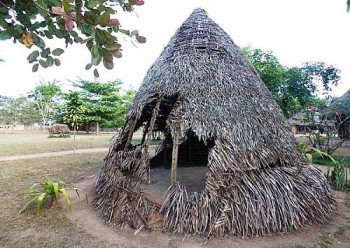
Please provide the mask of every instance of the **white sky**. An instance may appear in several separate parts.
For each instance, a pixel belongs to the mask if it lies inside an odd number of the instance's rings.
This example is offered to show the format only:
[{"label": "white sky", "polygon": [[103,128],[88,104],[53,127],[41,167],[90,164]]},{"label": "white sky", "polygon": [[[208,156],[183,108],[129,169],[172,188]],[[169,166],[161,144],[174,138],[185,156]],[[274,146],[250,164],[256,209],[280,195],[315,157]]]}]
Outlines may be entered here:
[{"label": "white sky", "polygon": [[[128,13],[118,17],[124,28],[129,29],[138,29],[141,35],[147,36],[147,44],[141,44],[136,47],[127,41],[124,47],[123,58],[116,61],[114,69],[109,71],[101,67],[99,68],[100,76],[98,80],[102,82],[110,80],[120,79],[127,85],[131,85],[137,90],[148,69],[159,55],[177,29],[196,7],[204,8],[212,19],[220,25],[231,37],[239,47],[248,46],[272,51],[283,65],[290,66],[298,66],[307,61],[321,61],[335,66],[341,70],[342,82],[334,91],[334,95],[339,96],[346,92],[350,87],[350,13],[346,13],[346,0],[296,0],[292,1],[270,0],[228,0],[224,1],[204,0],[145,0],[145,6],[136,7],[136,13]],[[47,69],[39,68],[38,72],[32,73],[26,58],[30,51],[22,45],[0,41],[0,57],[6,61],[0,63],[0,95],[15,96],[24,95],[41,81],[60,80],[65,89],[70,84],[67,80],[74,80],[78,77],[89,80],[93,80],[93,73],[84,69],[85,65],[90,61],[89,53],[84,46],[74,45],[69,47],[61,57],[62,66]],[[65,41],[59,41],[58,46],[63,46]]]}]

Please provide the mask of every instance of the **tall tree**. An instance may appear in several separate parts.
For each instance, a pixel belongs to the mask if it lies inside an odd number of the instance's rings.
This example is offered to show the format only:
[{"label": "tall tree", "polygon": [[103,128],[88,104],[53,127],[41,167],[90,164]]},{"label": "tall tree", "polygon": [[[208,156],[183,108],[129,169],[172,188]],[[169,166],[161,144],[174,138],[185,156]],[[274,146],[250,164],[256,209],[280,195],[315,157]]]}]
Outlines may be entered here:
[{"label": "tall tree", "polygon": [[117,119],[119,111],[120,111],[121,103],[120,89],[119,86],[122,83],[117,81],[112,82],[102,83],[96,81],[94,82],[81,80],[73,85],[81,90],[82,99],[86,102],[85,121],[85,125],[88,132],[93,124],[96,128],[97,135],[100,131],[100,127],[103,126],[109,127],[113,121]]},{"label": "tall tree", "polygon": [[[36,47],[37,49],[31,52],[27,58],[29,63],[33,63],[32,71],[37,71],[39,66],[46,68],[54,65],[59,66],[60,62],[59,56],[65,51],[60,48],[53,49],[44,42],[49,39],[63,39],[66,45],[77,43],[85,44],[91,55],[91,61],[87,64],[86,69],[97,66],[102,62],[107,69],[113,69],[113,58],[120,58],[122,55],[119,40],[120,34],[130,37],[138,43],[145,43],[147,38],[140,36],[137,30],[130,31],[122,28],[116,14],[121,10],[129,12],[133,11],[134,6],[139,6],[144,4],[143,0],[66,0],[51,0],[47,1],[39,0],[0,0],[0,40],[13,39],[14,42],[18,42],[29,48]],[[94,74],[98,78],[98,72],[95,67]]]},{"label": "tall tree", "polygon": [[4,124],[11,125],[19,124],[28,125],[40,121],[40,115],[39,111],[35,107],[35,103],[31,101],[26,97],[22,96],[17,98],[2,96],[0,96],[0,124]]},{"label": "tall tree", "polygon": [[45,83],[43,82],[38,85],[30,92],[28,97],[32,99],[35,102],[36,106],[40,112],[43,124],[44,130],[48,121],[52,116],[52,114],[53,106],[58,99],[61,94],[61,89],[57,81],[52,82]]},{"label": "tall tree", "polygon": [[243,48],[244,53],[256,69],[260,77],[272,94],[287,118],[292,114],[302,108],[305,108],[313,102],[318,93],[326,93],[331,90],[330,85],[337,85],[340,79],[339,70],[333,66],[320,62],[308,62],[301,66],[290,67],[284,66],[279,62],[276,56],[270,51],[267,52],[259,49]]},{"label": "tall tree", "polygon": [[260,77],[274,97],[276,97],[279,91],[280,86],[283,85],[285,68],[280,63],[275,55],[270,51],[264,51],[260,49],[253,49],[250,47],[246,47],[242,49],[242,50],[245,55],[250,61],[257,71]]},{"label": "tall tree", "polygon": [[4,96],[0,95],[0,124],[7,124],[5,125],[13,124],[13,114],[11,111],[11,106],[13,105],[14,101],[15,100],[11,97]]},{"label": "tall tree", "polygon": [[73,149],[75,153],[76,147],[76,132],[79,126],[82,125],[85,117],[84,115],[86,104],[82,99],[79,93],[77,92],[71,92],[65,95],[65,102],[66,114],[64,117],[65,122],[68,122],[73,128]]}]

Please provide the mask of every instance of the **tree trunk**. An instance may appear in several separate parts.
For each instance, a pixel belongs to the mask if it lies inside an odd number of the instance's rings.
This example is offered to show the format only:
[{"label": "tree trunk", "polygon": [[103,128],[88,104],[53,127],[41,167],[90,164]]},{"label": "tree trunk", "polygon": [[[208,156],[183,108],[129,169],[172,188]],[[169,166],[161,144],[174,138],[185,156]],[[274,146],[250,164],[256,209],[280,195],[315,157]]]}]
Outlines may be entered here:
[{"label": "tree trunk", "polygon": [[179,135],[179,129],[177,126],[175,130],[174,129],[173,146],[172,156],[171,173],[171,184],[175,184],[177,180],[177,173],[178,155]]},{"label": "tree trunk", "polygon": [[74,125],[73,130],[73,154],[77,153],[76,152],[76,125]]},{"label": "tree trunk", "polygon": [[98,123],[97,121],[96,126],[96,134],[99,135],[100,133],[99,121]]}]

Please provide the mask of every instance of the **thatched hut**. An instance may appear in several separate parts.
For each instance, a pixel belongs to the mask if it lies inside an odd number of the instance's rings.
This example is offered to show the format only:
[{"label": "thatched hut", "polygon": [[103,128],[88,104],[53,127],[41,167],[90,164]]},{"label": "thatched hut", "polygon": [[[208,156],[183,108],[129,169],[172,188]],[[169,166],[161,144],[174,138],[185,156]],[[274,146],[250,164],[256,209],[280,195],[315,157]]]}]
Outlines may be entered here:
[{"label": "thatched hut", "polygon": [[333,108],[336,113],[336,124],[338,127],[338,136],[341,138],[350,138],[350,88],[345,94],[338,98],[331,104],[331,108]]},{"label": "thatched hut", "polygon": [[[296,142],[280,109],[252,66],[227,34],[201,9],[196,9],[180,27],[147,73],[126,116],[127,124],[112,146],[97,177],[95,205],[106,221],[139,229],[145,228],[182,233],[201,234],[209,237],[228,235],[253,236],[267,233],[288,231],[297,228],[306,223],[327,221],[333,211],[334,201],[328,184],[321,171],[307,164],[304,158],[298,151]],[[166,174],[171,175],[163,202],[157,201],[144,191],[153,185],[152,172],[162,167],[168,168]],[[206,169],[205,178],[202,188],[194,190],[181,184],[177,172],[195,165],[197,166],[187,178],[195,178],[202,168]],[[153,129],[161,130],[165,137],[152,159],[149,155],[150,140]],[[133,134],[142,127],[144,129],[140,144],[132,144]]]}]

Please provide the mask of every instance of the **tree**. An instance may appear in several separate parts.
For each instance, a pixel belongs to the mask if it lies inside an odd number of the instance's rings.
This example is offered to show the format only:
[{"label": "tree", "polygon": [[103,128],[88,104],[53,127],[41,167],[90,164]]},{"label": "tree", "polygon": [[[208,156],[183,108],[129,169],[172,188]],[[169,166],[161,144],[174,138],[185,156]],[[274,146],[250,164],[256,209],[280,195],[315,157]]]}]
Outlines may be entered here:
[{"label": "tree", "polygon": [[294,67],[286,68],[284,72],[284,81],[280,88],[276,99],[288,119],[292,114],[300,109],[304,109],[315,101],[316,96],[321,93],[326,94],[331,90],[330,85],[337,85],[340,79],[339,70],[331,65],[327,65],[322,62],[309,62],[299,67]]},{"label": "tree", "polygon": [[52,116],[52,114],[53,106],[58,99],[58,98],[61,94],[61,89],[57,82],[53,80],[53,82],[44,83],[44,82],[41,83],[34,88],[30,93],[28,97],[34,100],[35,103],[37,108],[40,112],[40,114],[42,119],[44,130],[48,121]]},{"label": "tree", "polygon": [[82,98],[86,103],[86,106],[84,114],[85,116],[85,125],[87,133],[94,124],[96,128],[97,135],[100,131],[100,127],[111,127],[113,123],[118,117],[119,112],[121,107],[121,101],[120,90],[119,85],[122,83],[117,81],[104,83],[80,80],[73,85],[80,89]]},{"label": "tree", "polygon": [[35,107],[35,104],[26,97],[21,97],[15,98],[3,96],[0,95],[0,124],[12,125],[21,124],[26,125],[31,124],[40,120],[40,115],[38,111]]},{"label": "tree", "polygon": [[304,109],[313,102],[316,96],[321,92],[326,93],[331,90],[330,85],[337,85],[340,79],[339,70],[331,65],[327,65],[322,62],[309,62],[299,67],[288,67],[281,65],[277,58],[273,54],[271,51],[266,52],[259,49],[243,48],[244,53],[256,69],[260,77],[270,91],[281,108],[286,117],[288,118],[295,112],[301,109]]},{"label": "tree", "polygon": [[40,121],[41,119],[40,113],[38,109],[35,107],[35,103],[34,102],[29,100],[27,97],[22,96],[17,98],[14,101],[14,105],[12,106],[12,110],[15,114],[16,118],[16,123],[19,123],[25,125],[29,125]]},{"label": "tree", "polygon": [[79,126],[82,125],[85,117],[84,115],[86,104],[82,99],[79,93],[77,92],[71,92],[65,95],[65,102],[66,114],[64,117],[65,122],[68,122],[73,128],[73,149],[75,153],[76,147],[76,132]]},{"label": "tree", "polygon": [[[121,10],[129,12],[133,11],[134,6],[139,6],[144,4],[144,0],[32,0],[0,0],[0,40],[13,39],[14,43],[18,42],[29,48],[37,47],[37,49],[31,52],[27,58],[29,63],[33,63],[32,72],[38,71],[39,66],[46,68],[54,65],[59,66],[60,62],[59,56],[65,51],[60,48],[53,49],[44,42],[50,39],[63,39],[66,46],[76,43],[85,44],[91,55],[91,61],[86,66],[86,70],[97,66],[102,62],[107,69],[113,69],[113,58],[120,58],[122,54],[121,46],[117,38],[121,34],[132,37],[139,43],[145,43],[147,38],[140,36],[137,30],[131,31],[121,28],[119,21],[116,17],[117,11]],[[99,77],[97,69],[95,67],[94,76]]]},{"label": "tree", "polygon": [[284,78],[284,74],[285,68],[281,65],[276,56],[275,57],[271,51],[265,51],[258,49],[253,49],[250,47],[246,47],[242,49],[244,54],[250,61],[257,71],[261,79],[265,84],[274,97],[276,97],[279,91],[280,86],[283,84]]},{"label": "tree", "polygon": [[13,123],[13,113],[11,113],[11,105],[13,104],[14,100],[13,98],[5,96],[0,95],[0,124],[4,124],[8,125]]}]

